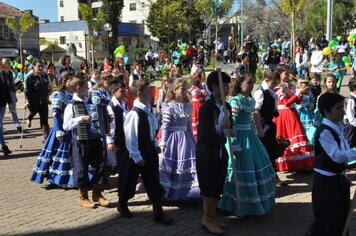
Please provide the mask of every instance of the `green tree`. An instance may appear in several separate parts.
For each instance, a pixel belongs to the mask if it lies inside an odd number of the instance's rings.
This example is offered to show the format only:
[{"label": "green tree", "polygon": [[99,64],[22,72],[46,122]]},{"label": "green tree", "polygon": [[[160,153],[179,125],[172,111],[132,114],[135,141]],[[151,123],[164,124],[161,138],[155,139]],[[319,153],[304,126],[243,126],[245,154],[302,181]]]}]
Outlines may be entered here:
[{"label": "green tree", "polygon": [[47,47],[51,52],[51,61],[54,62],[54,52],[57,47],[58,47],[58,40],[53,41],[49,41],[43,38],[44,39],[40,39],[39,44],[42,45],[48,46]]},{"label": "green tree", "polygon": [[[222,25],[220,22],[223,18],[228,17],[231,12],[232,7],[234,3],[234,0],[196,0],[195,3],[195,8],[200,12],[202,16],[208,23],[207,25],[209,25],[213,22],[215,25],[215,41],[217,42],[218,38],[218,34],[220,29]],[[217,53],[217,44],[215,44],[215,50]],[[217,66],[217,63],[215,63],[215,66]]]},{"label": "green tree", "polygon": [[294,51],[295,33],[295,26],[296,16],[300,13],[307,2],[307,0],[281,0],[279,4],[279,5],[283,12],[285,12],[290,17],[291,21],[291,36],[292,44],[291,42],[292,48],[292,54],[290,55],[294,55]]},{"label": "green tree", "polygon": [[150,9],[149,14],[147,20],[147,24],[150,31],[153,36],[159,38],[161,45],[166,48],[173,42],[175,42],[179,39],[186,41],[190,41],[193,39],[199,38],[202,34],[204,27],[204,23],[200,16],[199,12],[195,9],[192,0],[179,0],[175,1],[167,0],[158,0],[150,4]]},{"label": "green tree", "polygon": [[22,45],[22,39],[24,34],[36,24],[36,20],[35,19],[30,12],[31,11],[24,11],[21,17],[19,18],[12,18],[10,17],[5,19],[5,24],[13,31],[19,36],[20,55],[20,59],[22,66],[23,64]]},{"label": "green tree", "polygon": [[87,25],[89,33],[88,35],[89,37],[89,41],[91,45],[92,52],[92,56],[91,60],[92,64],[92,69],[94,69],[95,59],[95,55],[94,51],[95,47],[95,39],[94,32],[98,32],[98,31],[102,25],[103,19],[103,13],[100,9],[99,12],[95,15],[94,15],[91,9],[87,4],[81,3],[79,5],[79,11],[81,19],[85,21]]},{"label": "green tree", "polygon": [[101,11],[103,12],[103,19],[106,23],[110,23],[112,26],[112,35],[111,39],[108,35],[109,41],[109,50],[116,47],[118,42],[118,36],[119,34],[118,30],[118,26],[120,22],[122,13],[122,10],[124,6],[124,1],[122,0],[103,0],[102,3]]}]

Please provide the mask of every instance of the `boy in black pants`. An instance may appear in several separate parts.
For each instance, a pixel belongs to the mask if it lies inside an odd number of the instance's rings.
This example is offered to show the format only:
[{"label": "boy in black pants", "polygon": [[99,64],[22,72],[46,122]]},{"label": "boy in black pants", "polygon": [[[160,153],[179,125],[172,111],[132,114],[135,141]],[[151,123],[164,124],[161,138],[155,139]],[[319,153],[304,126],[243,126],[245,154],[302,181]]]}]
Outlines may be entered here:
[{"label": "boy in black pants", "polygon": [[150,96],[149,83],[143,80],[135,80],[131,87],[131,92],[136,97],[133,108],[128,114],[125,120],[124,128],[126,145],[129,155],[123,157],[122,164],[120,169],[119,188],[119,195],[118,210],[123,217],[133,218],[133,216],[128,207],[128,200],[134,197],[138,175],[140,174],[149,198],[153,205],[154,219],[156,223],[170,224],[173,220],[164,214],[161,204],[161,200],[165,192],[159,181],[158,156],[159,145],[155,138],[155,133],[158,126],[155,117],[151,112],[151,108],[149,104]]},{"label": "boy in black pants", "polygon": [[315,219],[306,235],[321,236],[337,236],[342,234],[350,206],[350,183],[345,173],[346,169],[345,163],[356,159],[356,150],[351,150],[343,135],[342,128],[339,124],[343,119],[344,113],[344,97],[338,94],[332,93],[326,93],[321,95],[318,101],[319,110],[324,118],[321,125],[318,129],[315,138],[315,151],[316,159],[314,167],[314,178],[312,194],[312,202]]}]

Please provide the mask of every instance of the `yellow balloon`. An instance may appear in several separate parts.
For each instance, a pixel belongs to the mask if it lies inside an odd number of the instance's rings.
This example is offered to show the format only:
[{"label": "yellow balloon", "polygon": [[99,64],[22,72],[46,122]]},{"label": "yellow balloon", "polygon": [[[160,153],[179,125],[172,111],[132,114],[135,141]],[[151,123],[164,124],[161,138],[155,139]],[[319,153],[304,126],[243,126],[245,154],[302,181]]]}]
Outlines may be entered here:
[{"label": "yellow balloon", "polygon": [[263,49],[263,45],[260,45],[259,48],[261,51]]},{"label": "yellow balloon", "polygon": [[353,39],[351,35],[347,37],[348,42],[350,42],[350,45],[353,41]]},{"label": "yellow balloon", "polygon": [[325,47],[327,48],[324,48],[322,52],[324,54],[322,55],[326,55],[325,56],[330,54],[331,52],[331,48],[329,47]]},{"label": "yellow balloon", "polygon": [[182,52],[182,56],[183,54],[184,56],[187,54],[186,50],[183,50]]},{"label": "yellow balloon", "polygon": [[350,66],[350,64],[349,63],[345,63],[346,70],[348,70]]},{"label": "yellow balloon", "polygon": [[23,67],[23,65],[22,64],[18,64],[17,68],[20,69],[24,68]]}]

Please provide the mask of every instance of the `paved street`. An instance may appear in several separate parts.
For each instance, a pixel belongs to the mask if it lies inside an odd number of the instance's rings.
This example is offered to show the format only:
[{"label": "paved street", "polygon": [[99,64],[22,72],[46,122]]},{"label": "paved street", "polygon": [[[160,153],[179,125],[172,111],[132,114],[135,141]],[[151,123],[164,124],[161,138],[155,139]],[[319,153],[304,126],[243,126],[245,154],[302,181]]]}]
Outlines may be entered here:
[{"label": "paved street", "polygon": [[[42,145],[42,137],[38,118],[34,121],[30,130],[25,130],[23,148],[19,148],[19,141],[20,135],[15,130],[10,114],[8,112],[5,117],[6,140],[13,154],[7,157],[0,155],[0,184],[1,188],[0,201],[0,235],[146,235],[207,235],[200,225],[202,201],[165,204],[164,208],[168,215],[175,219],[175,223],[170,226],[162,226],[153,222],[152,210],[145,194],[138,194],[130,203],[130,208],[136,216],[132,219],[119,218],[116,210],[117,194],[117,177],[112,177],[107,188],[104,193],[113,203],[107,208],[99,207],[93,210],[83,209],[78,207],[77,191],[73,190],[56,189],[46,188],[49,184],[38,185],[29,181],[32,169]],[[289,183],[289,186],[277,188],[276,197],[276,206],[269,214],[259,217],[249,217],[239,220],[233,217],[227,217],[228,225],[225,235],[235,235],[252,236],[263,235],[267,236],[280,235],[303,235],[313,219],[311,201],[312,173],[280,173],[281,178]],[[354,214],[350,235],[356,235],[356,215]],[[351,180],[356,181],[356,172],[354,171],[350,173]],[[19,118],[23,116],[23,108],[18,109]],[[20,104],[22,104],[22,96],[19,96]],[[355,189],[353,185],[352,196]]]}]

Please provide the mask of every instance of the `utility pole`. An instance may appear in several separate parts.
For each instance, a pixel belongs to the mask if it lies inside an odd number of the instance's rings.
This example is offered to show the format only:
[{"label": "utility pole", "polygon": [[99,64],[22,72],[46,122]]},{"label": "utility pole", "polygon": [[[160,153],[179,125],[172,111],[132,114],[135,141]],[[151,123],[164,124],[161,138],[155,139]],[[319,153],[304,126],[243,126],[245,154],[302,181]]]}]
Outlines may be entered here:
[{"label": "utility pole", "polygon": [[327,39],[329,42],[332,38],[332,23],[333,7],[333,0],[327,0]]}]

